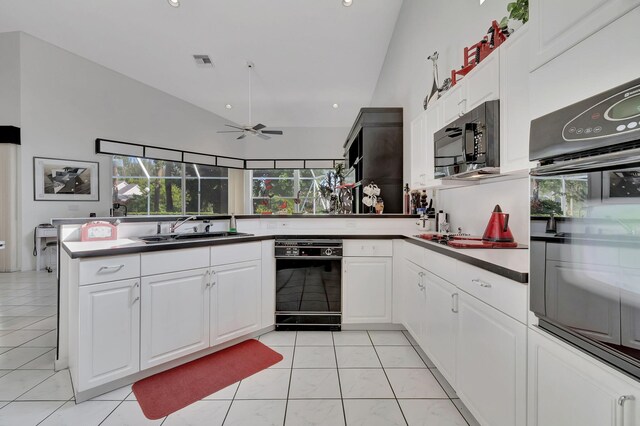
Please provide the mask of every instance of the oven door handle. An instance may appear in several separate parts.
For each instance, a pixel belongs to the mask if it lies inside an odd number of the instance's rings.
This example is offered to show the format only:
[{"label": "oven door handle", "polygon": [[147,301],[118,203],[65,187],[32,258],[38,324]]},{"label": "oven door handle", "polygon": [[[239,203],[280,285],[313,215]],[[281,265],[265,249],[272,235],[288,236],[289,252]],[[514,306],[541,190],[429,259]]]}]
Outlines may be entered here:
[{"label": "oven door handle", "polygon": [[580,172],[585,171],[591,171],[595,169],[600,169],[602,170],[614,167],[628,168],[640,163],[640,148],[627,150],[612,152],[594,156],[559,162],[559,163],[540,166],[531,170],[529,175],[536,176],[549,176]]},{"label": "oven door handle", "polygon": [[278,259],[298,259],[303,260],[301,259],[318,260],[340,260],[343,258],[340,256],[277,256],[276,254],[275,258]]}]

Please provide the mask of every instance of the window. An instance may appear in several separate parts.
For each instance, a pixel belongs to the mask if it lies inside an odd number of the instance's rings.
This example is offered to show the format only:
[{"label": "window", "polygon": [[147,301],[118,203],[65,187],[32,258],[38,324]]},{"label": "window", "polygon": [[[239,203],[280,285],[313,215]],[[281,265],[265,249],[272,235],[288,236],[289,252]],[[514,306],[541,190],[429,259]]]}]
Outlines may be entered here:
[{"label": "window", "polygon": [[228,170],[222,167],[206,166],[159,160],[144,159],[136,157],[114,156],[112,162],[112,176],[113,202],[127,205],[128,214],[135,215],[209,214],[228,213]]},{"label": "window", "polygon": [[251,174],[251,198],[252,214],[266,214],[283,212],[292,213],[328,213],[328,200],[322,196],[321,186],[327,175],[332,169],[269,169],[265,170],[253,170]]}]

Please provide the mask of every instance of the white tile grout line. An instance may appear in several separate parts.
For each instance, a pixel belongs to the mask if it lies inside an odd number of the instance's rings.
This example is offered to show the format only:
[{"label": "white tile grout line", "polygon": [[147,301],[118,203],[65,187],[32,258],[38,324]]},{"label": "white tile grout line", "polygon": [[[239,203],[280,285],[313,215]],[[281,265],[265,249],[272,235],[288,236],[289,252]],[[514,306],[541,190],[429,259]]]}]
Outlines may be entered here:
[{"label": "white tile grout line", "polygon": [[[0,299],[4,298],[29,297],[35,298],[52,297],[52,294],[42,294],[41,288],[34,290],[28,291],[29,287],[46,285],[46,283],[23,283],[19,288],[11,289],[10,291],[22,292],[27,291],[27,294],[17,295],[0,295]],[[401,368],[403,367],[385,367],[382,363],[377,351],[377,346],[396,346],[405,347],[408,345],[375,345],[369,331],[365,330],[382,368],[373,367],[369,367],[369,369],[382,369],[388,382],[393,394],[393,398],[387,399],[394,399],[398,405],[404,420],[407,421],[401,406],[386,372],[387,369]],[[288,407],[293,369],[294,369],[295,353],[298,346],[297,331],[294,340],[291,364],[289,368],[289,383],[287,393],[283,423],[286,422],[286,415]],[[346,411],[344,408],[344,401],[339,371],[335,341],[333,334],[331,332],[332,343],[337,373],[344,420],[346,425]],[[33,329],[33,331],[42,331],[44,332],[20,345],[11,347],[10,351],[16,348],[21,347],[32,341],[56,330],[54,329]],[[50,375],[11,401],[8,401],[7,405],[18,400],[18,398],[32,390],[56,374],[52,367]],[[223,421],[223,425],[226,420],[237,395],[242,381],[239,382],[235,390],[233,397],[229,400],[224,400],[230,402]],[[36,323],[55,316],[56,315],[44,316],[17,329],[11,331],[11,333],[22,330]],[[100,423],[101,424],[117,410],[126,400],[131,393],[130,391],[121,401],[115,400],[118,404],[114,408]],[[458,406],[453,403],[453,399],[445,392],[448,398],[427,398],[434,399],[449,400],[467,423],[469,425],[469,421],[464,415]],[[428,369],[431,370],[428,365],[413,345],[411,341],[404,331],[402,331],[404,339],[406,339]],[[73,397],[65,401],[63,400],[56,400],[56,402],[63,402],[60,406],[41,421],[42,422],[52,415],[68,402],[76,400]],[[18,370],[23,366],[49,353],[50,350],[13,369],[12,372]],[[26,305],[43,307],[48,306],[55,306],[55,304],[35,305],[29,305],[28,302],[20,305],[1,305],[4,306],[22,306]],[[14,316],[5,321],[10,321],[14,318],[25,317],[31,317],[27,314]],[[316,347],[320,347],[323,345],[300,345],[300,347],[307,346]],[[435,378],[438,385],[444,388],[436,376]],[[358,345],[341,345],[345,347],[358,347]],[[162,421],[161,425],[167,420],[168,415]],[[44,369],[35,371],[48,371]],[[24,369],[23,371],[29,371],[29,369]],[[362,369],[368,369],[364,366]],[[10,317],[0,317],[1,318],[8,318]],[[336,399],[334,398],[325,398],[328,399]]]}]

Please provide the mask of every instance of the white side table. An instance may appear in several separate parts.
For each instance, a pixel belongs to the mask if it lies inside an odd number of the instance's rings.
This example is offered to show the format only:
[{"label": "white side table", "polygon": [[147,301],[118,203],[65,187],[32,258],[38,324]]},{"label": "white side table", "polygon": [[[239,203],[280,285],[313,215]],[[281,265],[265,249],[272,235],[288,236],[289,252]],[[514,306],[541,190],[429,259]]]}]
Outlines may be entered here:
[{"label": "white side table", "polygon": [[57,239],[57,229],[54,227],[37,227],[35,233],[36,231],[36,271],[40,271],[42,268],[42,246],[43,240],[50,239]]}]

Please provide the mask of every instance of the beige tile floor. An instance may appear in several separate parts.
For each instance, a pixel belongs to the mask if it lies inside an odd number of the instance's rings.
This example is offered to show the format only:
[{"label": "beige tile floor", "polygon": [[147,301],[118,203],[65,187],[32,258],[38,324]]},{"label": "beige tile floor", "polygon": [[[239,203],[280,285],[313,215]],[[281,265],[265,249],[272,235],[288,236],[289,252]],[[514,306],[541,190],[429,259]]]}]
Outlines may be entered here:
[{"label": "beige tile floor", "polygon": [[384,425],[467,426],[477,424],[448,384],[405,331],[273,332],[262,335],[259,340],[284,355],[284,360],[270,368],[205,398],[163,419],[151,421],[144,417],[129,385],[76,405],[68,370],[54,372],[57,289],[54,275],[44,272],[0,274],[0,426],[61,425],[69,426],[112,425],[237,425],[248,426],[271,425]]}]

